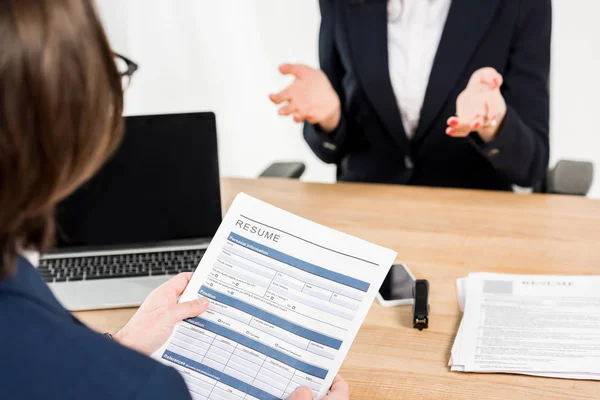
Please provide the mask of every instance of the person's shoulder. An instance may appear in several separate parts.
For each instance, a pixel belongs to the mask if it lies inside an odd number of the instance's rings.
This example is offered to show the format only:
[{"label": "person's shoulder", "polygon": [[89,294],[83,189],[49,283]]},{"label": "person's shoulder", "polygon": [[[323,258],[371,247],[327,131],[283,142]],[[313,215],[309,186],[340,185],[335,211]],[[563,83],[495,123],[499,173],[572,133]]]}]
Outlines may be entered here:
[{"label": "person's shoulder", "polygon": [[115,342],[62,315],[57,314],[28,299],[0,298],[0,353],[3,361],[0,366],[0,393],[5,394],[11,399],[48,398],[75,399],[158,399],[162,398],[177,399],[189,399],[189,394],[182,379],[177,371]]}]

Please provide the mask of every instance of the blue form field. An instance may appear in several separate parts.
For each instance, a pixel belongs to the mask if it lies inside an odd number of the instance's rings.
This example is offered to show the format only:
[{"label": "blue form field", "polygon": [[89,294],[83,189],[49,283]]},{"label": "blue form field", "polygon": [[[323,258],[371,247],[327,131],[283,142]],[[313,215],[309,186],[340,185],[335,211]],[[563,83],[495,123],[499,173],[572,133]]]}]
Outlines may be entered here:
[{"label": "blue form field", "polygon": [[308,329],[267,312],[247,303],[232,297],[216,291],[206,286],[202,286],[199,291],[199,294],[214,300],[220,303],[230,306],[285,330],[312,341],[333,348],[338,349],[342,346],[342,341]]},{"label": "blue form field", "polygon": [[167,349],[163,354],[162,358],[180,365],[211,378],[259,399],[264,400],[279,400],[279,398],[273,395],[253,386],[214,369],[205,365],[172,352]]},{"label": "blue form field", "polygon": [[322,368],[309,364],[281,352],[248,337],[217,324],[199,317],[184,320],[189,323],[232,340],[240,344],[274,359],[300,371],[316,377],[324,379],[328,371]]},{"label": "blue form field", "polygon": [[363,292],[367,292],[370,286],[369,283],[323,268],[296,258],[263,245],[231,232],[228,238],[229,241],[268,257],[317,276],[357,289]]}]

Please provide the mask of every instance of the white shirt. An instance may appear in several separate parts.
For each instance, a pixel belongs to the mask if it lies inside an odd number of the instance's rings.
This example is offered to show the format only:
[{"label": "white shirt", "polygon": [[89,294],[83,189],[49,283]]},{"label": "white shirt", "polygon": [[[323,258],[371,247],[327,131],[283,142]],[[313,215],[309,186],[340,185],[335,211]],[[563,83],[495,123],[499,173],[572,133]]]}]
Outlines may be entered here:
[{"label": "white shirt", "polygon": [[451,4],[451,0],[388,0],[388,51],[390,78],[400,111],[404,128],[409,139],[413,136],[418,125],[426,91],[434,61]]}]

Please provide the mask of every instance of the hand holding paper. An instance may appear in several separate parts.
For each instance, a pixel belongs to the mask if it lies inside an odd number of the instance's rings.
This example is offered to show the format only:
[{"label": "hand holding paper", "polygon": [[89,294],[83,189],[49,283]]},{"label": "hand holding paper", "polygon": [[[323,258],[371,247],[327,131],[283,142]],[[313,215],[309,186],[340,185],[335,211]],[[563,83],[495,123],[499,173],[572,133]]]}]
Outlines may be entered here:
[{"label": "hand holding paper", "polygon": [[185,289],[192,276],[192,273],[181,273],[157,288],[148,296],[133,317],[113,338],[118,342],[139,352],[150,355],[156,351],[171,335],[176,324],[185,319],[200,315],[208,309],[208,300],[204,298],[178,304],[178,299]]}]

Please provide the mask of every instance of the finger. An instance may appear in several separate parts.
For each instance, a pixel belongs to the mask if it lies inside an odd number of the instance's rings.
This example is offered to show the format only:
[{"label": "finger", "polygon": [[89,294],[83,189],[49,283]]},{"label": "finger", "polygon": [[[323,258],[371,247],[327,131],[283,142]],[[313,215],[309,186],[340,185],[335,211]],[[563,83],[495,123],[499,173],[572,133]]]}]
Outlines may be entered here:
[{"label": "finger", "polygon": [[306,120],[306,116],[305,114],[300,112],[295,112],[293,116],[293,120],[298,123],[304,122]]},{"label": "finger", "polygon": [[184,272],[186,273],[181,273],[171,279],[160,286],[155,290],[158,292],[164,292],[175,293],[177,297],[181,295],[184,291],[193,275],[193,272]]},{"label": "finger", "polygon": [[468,130],[470,129],[470,125],[469,121],[455,116],[448,119],[447,123],[449,128],[447,129],[451,129],[457,131]]},{"label": "finger", "polygon": [[485,102],[485,109],[486,111],[484,124],[486,124],[496,119],[497,115],[497,113],[495,109],[491,106],[489,101],[487,99]]},{"label": "finger", "polygon": [[471,130],[469,122],[461,119],[457,117],[452,117],[447,120],[449,126],[446,130],[446,134],[450,136],[457,137],[463,137],[468,136]]},{"label": "finger", "polygon": [[191,301],[179,303],[172,306],[171,313],[174,321],[177,322],[181,321],[185,319],[197,317],[208,309],[210,303],[207,298],[202,297],[198,299]]},{"label": "finger", "polygon": [[486,100],[487,106],[487,111],[488,115],[487,116],[489,121],[493,121],[498,119],[498,117],[506,112],[506,104],[501,94],[497,93],[495,94],[491,94],[489,98]]},{"label": "finger", "polygon": [[333,382],[329,393],[326,399],[329,400],[344,400],[349,398],[349,387],[345,380],[339,375],[337,375]]},{"label": "finger", "polygon": [[451,117],[447,120],[447,124],[448,126],[453,128],[458,126],[461,122],[459,118],[457,117]]},{"label": "finger", "polygon": [[291,94],[293,90],[292,88],[293,84],[278,93],[272,94],[269,97],[271,101],[275,104],[280,104],[291,99]]},{"label": "finger", "polygon": [[484,125],[485,121],[483,116],[478,116],[472,120],[469,125],[470,130],[477,130],[481,128]]},{"label": "finger", "polygon": [[284,64],[279,67],[279,70],[282,74],[287,75],[291,74],[292,75],[297,76],[295,77],[300,78],[308,68],[307,66],[300,64]]},{"label": "finger", "polygon": [[297,112],[298,110],[298,108],[296,104],[294,104],[290,103],[282,107],[278,110],[278,114],[284,116],[286,116]]},{"label": "finger", "polygon": [[469,135],[471,131],[471,129],[463,129],[447,128],[445,133],[449,136],[454,137],[465,137]]},{"label": "finger", "polygon": [[313,399],[313,395],[312,391],[309,387],[303,386],[302,386],[298,388],[288,397],[288,400],[311,400]]},{"label": "finger", "polygon": [[490,69],[490,70],[483,73],[481,77],[480,82],[488,86],[492,89],[496,89],[502,86],[503,82],[503,78],[501,74],[500,74],[494,69]]}]

